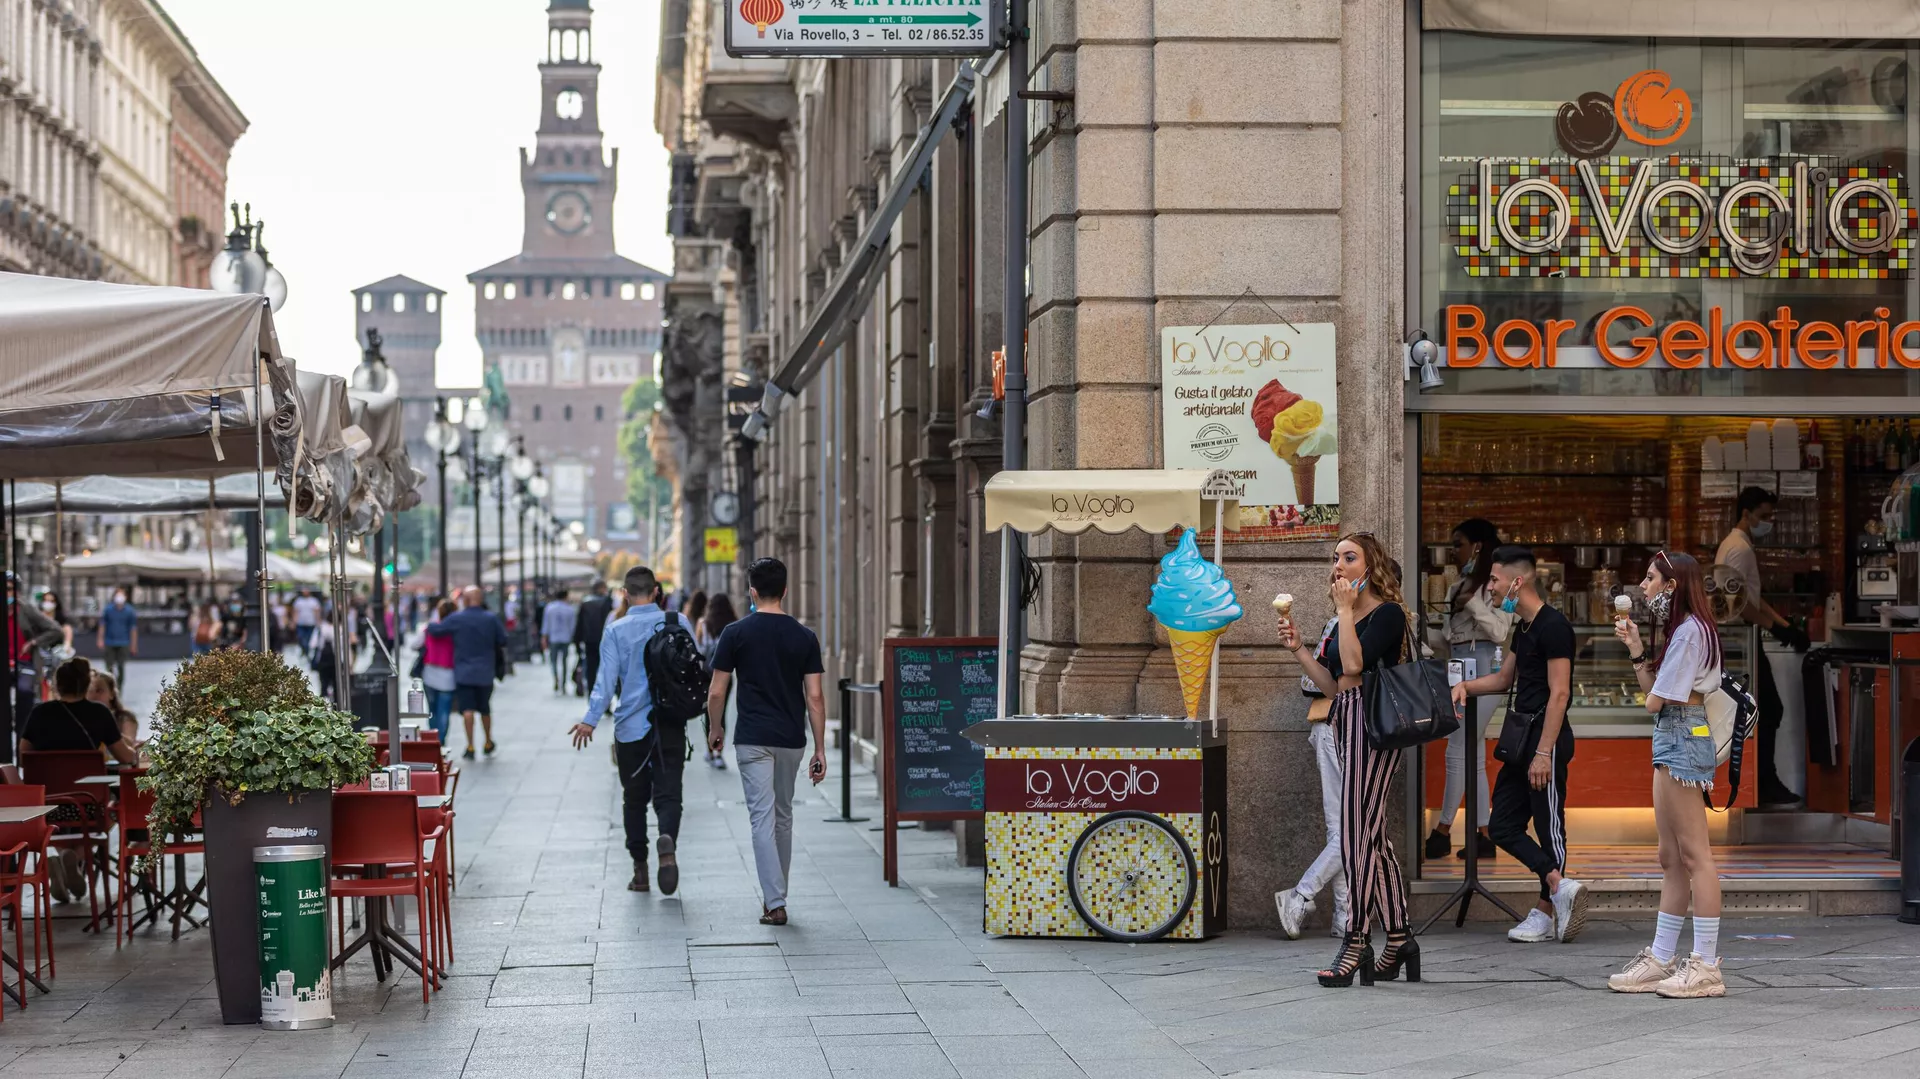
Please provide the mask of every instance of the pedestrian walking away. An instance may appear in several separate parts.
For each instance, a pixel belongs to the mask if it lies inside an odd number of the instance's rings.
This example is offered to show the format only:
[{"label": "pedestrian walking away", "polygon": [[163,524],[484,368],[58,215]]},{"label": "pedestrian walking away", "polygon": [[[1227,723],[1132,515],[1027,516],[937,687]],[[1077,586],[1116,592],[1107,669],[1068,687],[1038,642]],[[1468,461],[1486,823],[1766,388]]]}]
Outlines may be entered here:
[{"label": "pedestrian walking away", "polygon": [[[1315,911],[1316,896],[1330,883],[1333,888],[1332,934],[1342,938],[1348,930],[1350,899],[1341,860],[1340,815],[1343,770],[1335,735],[1330,723],[1332,702],[1308,675],[1300,678],[1302,693],[1309,698],[1309,746],[1313,751],[1319,777],[1326,842],[1295,887],[1274,894],[1283,931],[1290,940],[1301,937],[1307,917]],[[1314,656],[1324,665],[1339,619],[1331,618],[1324,627]]]},{"label": "pedestrian walking away", "polygon": [[[1713,789],[1718,754],[1705,709],[1705,696],[1720,690],[1722,671],[1721,641],[1709,607],[1699,562],[1687,554],[1660,551],[1651,559],[1641,586],[1654,621],[1667,624],[1666,642],[1657,656],[1647,654],[1638,626],[1630,617],[1616,621],[1616,635],[1625,645],[1649,713],[1656,715],[1652,744],[1652,796],[1663,876],[1654,941],[1608,981],[1610,989],[1627,993],[1653,992],[1669,998],[1717,997],[1726,994],[1718,949],[1722,898],[1717,866],[1710,842],[1704,793]],[[1690,906],[1693,913],[1693,949],[1689,956],[1678,955],[1678,936]]]},{"label": "pedestrian walking away", "polygon": [[784,612],[782,605],[787,587],[787,568],[778,559],[761,558],[748,567],[748,584],[753,613],[721,630],[716,646],[707,705],[709,751],[718,752],[725,739],[725,713],[729,688],[738,682],[735,756],[749,816],[756,869],[763,895],[762,925],[787,925],[787,895],[791,865],[793,794],[810,727],[814,749],[807,771],[815,786],[826,777],[823,665],[818,639],[812,631]]},{"label": "pedestrian walking away", "polygon": [[574,638],[581,643],[579,662],[585,671],[583,677],[577,685],[576,692],[582,694],[597,681],[601,651],[600,642],[613,610],[613,601],[608,594],[608,586],[604,580],[595,580],[591,586],[589,594],[580,604],[576,619]]},{"label": "pedestrian walking away", "polygon": [[[1391,981],[1405,966],[1410,982],[1420,979],[1420,951],[1408,925],[1406,888],[1387,828],[1389,786],[1399,764],[1400,752],[1374,750],[1365,735],[1361,682],[1363,673],[1398,661],[1407,647],[1409,622],[1396,567],[1373,533],[1359,532],[1345,536],[1336,544],[1330,597],[1338,620],[1324,663],[1308,650],[1287,613],[1279,619],[1280,641],[1320,689],[1333,700],[1331,719],[1342,763],[1341,819],[1342,863],[1349,893],[1350,925],[1334,964],[1317,975],[1322,986],[1371,985],[1377,976]],[[1369,933],[1378,924],[1387,930],[1387,941],[1376,960]]]},{"label": "pedestrian walking away", "polygon": [[556,693],[564,693],[564,685],[569,672],[568,664],[575,635],[577,616],[576,608],[567,600],[567,589],[558,589],[553,599],[543,609],[541,619],[541,637],[553,676],[553,688]]},{"label": "pedestrian walking away", "polygon": [[623,818],[626,846],[634,865],[629,891],[649,892],[647,814],[651,803],[658,825],[659,883],[662,893],[672,895],[678,888],[677,842],[682,814],[682,783],[685,754],[685,718],[676,721],[654,714],[653,693],[645,656],[647,643],[665,622],[661,587],[650,569],[638,566],[628,571],[622,584],[629,606],[627,616],[607,623],[599,640],[597,672],[583,717],[569,731],[576,750],[587,746],[611,705],[614,716],[614,757],[622,788]]},{"label": "pedestrian walking away", "polygon": [[[1585,927],[1590,896],[1585,884],[1564,876],[1567,862],[1565,811],[1568,770],[1575,752],[1575,738],[1565,716],[1571,700],[1571,671],[1577,643],[1571,621],[1539,596],[1534,552],[1522,546],[1503,546],[1492,552],[1489,586],[1503,613],[1517,618],[1512,655],[1499,671],[1458,683],[1451,692],[1456,707],[1466,709],[1472,698],[1511,692],[1503,724],[1524,728],[1524,738],[1502,762],[1492,795],[1490,831],[1495,842],[1541,879],[1538,903],[1507,935],[1512,942],[1574,941]],[[1512,745],[1503,729],[1501,746]]]},{"label": "pedestrian walking away", "polygon": [[136,610],[128,601],[127,591],[117,587],[108,605],[101,612],[96,642],[103,654],[103,665],[119,682],[124,683],[127,659],[138,654],[138,623]]},{"label": "pedestrian walking away", "polygon": [[507,632],[499,617],[484,606],[484,596],[480,588],[471,586],[462,593],[464,608],[427,627],[428,637],[451,638],[454,646],[454,694],[452,707],[462,713],[466,742],[463,757],[470,760],[475,757],[474,728],[476,714],[480,720],[484,736],[484,752],[491,757],[496,748],[492,735],[491,701],[494,682],[501,675],[496,658],[508,643]]},{"label": "pedestrian walking away", "polygon": [[[730,599],[725,593],[716,593],[712,597],[694,631],[696,645],[710,667],[717,647],[720,634],[739,618]],[[706,759],[709,766],[716,770],[725,770],[724,742],[720,748],[714,748],[709,730],[707,740]],[[730,689],[724,714],[724,726],[733,726],[737,721],[736,704],[738,693],[736,685]]]},{"label": "pedestrian walking away", "polygon": [[312,591],[303,589],[293,601],[292,606],[295,634],[303,654],[310,657],[312,653],[312,639],[321,620],[322,602]]},{"label": "pedestrian walking away", "polygon": [[[1473,518],[1456,525],[1452,533],[1453,552],[1461,576],[1448,594],[1448,614],[1440,635],[1450,658],[1473,666],[1468,678],[1490,674],[1512,628],[1513,618],[1488,602],[1486,592],[1494,550],[1500,546],[1497,528],[1483,518]],[[1491,858],[1496,850],[1488,832],[1492,791],[1487,779],[1484,752],[1467,752],[1467,746],[1483,747],[1486,728],[1497,701],[1490,697],[1474,697],[1468,701],[1461,726],[1448,736],[1445,752],[1445,779],[1441,808],[1422,851],[1427,861],[1446,857],[1451,847],[1452,822],[1464,799],[1466,758],[1474,759],[1479,804],[1475,807],[1477,832],[1471,832],[1477,858]],[[1458,857],[1465,858],[1468,843],[1462,842]]]},{"label": "pedestrian walking away", "polygon": [[[456,688],[454,665],[455,648],[452,637],[429,635],[423,634],[421,678],[428,700],[430,724],[437,734],[443,746],[449,743],[450,720]],[[429,624],[436,624],[454,614],[458,608],[451,599],[440,601]],[[471,744],[471,731],[467,736]]]}]

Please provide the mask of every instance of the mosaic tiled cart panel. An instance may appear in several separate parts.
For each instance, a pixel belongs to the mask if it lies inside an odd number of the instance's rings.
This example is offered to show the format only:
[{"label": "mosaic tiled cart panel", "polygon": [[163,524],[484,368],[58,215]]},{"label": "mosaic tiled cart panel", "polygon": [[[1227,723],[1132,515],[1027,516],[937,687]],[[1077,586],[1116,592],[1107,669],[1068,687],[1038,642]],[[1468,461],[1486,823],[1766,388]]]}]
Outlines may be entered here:
[{"label": "mosaic tiled cart panel", "polygon": [[[987,867],[984,930],[995,935],[1053,937],[1099,937],[1075,912],[1067,889],[1066,866],[1072,847],[1086,827],[1103,814],[1079,812],[985,813]],[[1222,884],[1209,888],[1204,812],[1162,814],[1183,837],[1193,854],[1197,876],[1195,902],[1187,915],[1165,939],[1198,940],[1219,929],[1209,927],[1204,913],[1211,893],[1222,894]],[[989,759],[1040,760],[1203,759],[1202,750],[1126,748],[988,748]],[[1208,805],[1225,799],[1216,792],[1209,792]]]},{"label": "mosaic tiled cart panel", "polygon": [[[1575,162],[1562,158],[1499,159],[1492,164],[1492,191],[1479,194],[1477,172],[1469,168],[1447,188],[1445,203],[1446,236],[1470,277],[1734,278],[1747,276],[1734,267],[1716,225],[1698,251],[1672,255],[1649,242],[1636,220],[1628,228],[1626,245],[1617,253],[1609,249],[1598,221],[1602,209],[1592,204]],[[1850,180],[1867,178],[1887,185],[1906,223],[1890,251],[1859,255],[1832,241],[1822,255],[1800,255],[1783,239],[1783,255],[1765,278],[1903,279],[1909,276],[1917,216],[1904,176],[1886,166],[1827,163],[1830,195]],[[1498,199],[1507,186],[1532,177],[1546,178],[1566,193],[1573,218],[1562,248],[1529,255],[1507,246],[1496,232],[1491,250],[1478,250],[1479,198]],[[1703,188],[1710,202],[1718,207],[1722,193],[1741,181],[1758,180],[1772,185],[1790,205],[1794,197],[1792,168],[1772,159],[1692,158],[1654,159],[1649,188],[1669,180],[1684,180]],[[1665,235],[1685,238],[1703,225],[1701,207],[1687,198],[1668,197],[1652,208],[1655,226]],[[1604,184],[1608,216],[1619,217],[1637,167],[1636,159],[1617,157],[1595,162],[1596,177]],[[1536,240],[1549,236],[1552,221],[1545,198],[1531,194],[1520,197],[1509,226],[1522,236]],[[1877,198],[1855,197],[1841,211],[1849,233],[1867,241],[1877,237],[1885,205]],[[1758,197],[1748,197],[1735,215],[1742,233],[1761,236],[1773,209]],[[1469,165],[1467,159],[1447,158],[1442,165]]]}]

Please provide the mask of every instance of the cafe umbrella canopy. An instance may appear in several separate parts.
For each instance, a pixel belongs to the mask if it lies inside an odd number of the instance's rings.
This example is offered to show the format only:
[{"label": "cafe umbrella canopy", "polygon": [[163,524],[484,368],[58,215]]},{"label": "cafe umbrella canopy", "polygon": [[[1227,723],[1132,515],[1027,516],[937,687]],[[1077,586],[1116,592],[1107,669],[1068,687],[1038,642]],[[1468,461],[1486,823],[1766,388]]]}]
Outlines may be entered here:
[{"label": "cafe umbrella canopy", "polygon": [[[1134,529],[1163,534],[1184,526],[1199,529],[1213,526],[1213,561],[1220,564],[1223,531],[1239,531],[1239,487],[1225,470],[1107,470],[1003,471],[990,478],[985,489],[985,522],[987,529],[1008,529],[1030,535],[1050,530],[1077,535],[1092,528],[1112,535]],[[1007,718],[1007,685],[1011,647],[1007,601],[1003,589],[999,638],[1000,718]],[[1209,678],[1209,720],[1217,734],[1218,654],[1216,649]],[[1009,579],[1008,544],[1002,543],[1001,580]]]}]

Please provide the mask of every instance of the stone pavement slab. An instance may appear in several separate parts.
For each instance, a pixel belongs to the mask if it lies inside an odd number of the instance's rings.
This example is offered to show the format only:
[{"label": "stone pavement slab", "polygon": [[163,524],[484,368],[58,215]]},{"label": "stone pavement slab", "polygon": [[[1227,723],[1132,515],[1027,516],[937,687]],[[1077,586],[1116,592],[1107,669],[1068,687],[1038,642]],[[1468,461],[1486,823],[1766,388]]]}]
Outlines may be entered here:
[{"label": "stone pavement slab", "polygon": [[[1920,1076],[1920,933],[1887,918],[1729,921],[1724,948],[1730,993],[1723,1001],[1671,1002],[1606,993],[1603,980],[1646,941],[1650,925],[1598,919],[1576,945],[1510,945],[1497,928],[1440,929],[1423,939],[1426,981],[1327,991],[1312,976],[1334,954],[1334,941],[1234,933],[1210,942],[1142,945],[988,938],[979,933],[982,872],[955,866],[950,833],[902,831],[902,888],[879,880],[880,833],[869,824],[829,823],[837,775],[797,805],[791,925],[758,926],[760,905],[736,774],[688,762],[679,894],[630,894],[617,784],[605,744],[574,752],[563,737],[582,702],[552,695],[535,667],[498,690],[497,757],[461,763],[453,910],[457,958],[446,986],[424,1007],[410,975],[378,983],[365,959],[351,961],[335,981],[335,1028],[283,1034],[219,1024],[205,932],[140,934],[127,948],[82,932],[77,907],[63,907],[56,922],[60,966],[53,993],[7,1011],[0,1029],[0,1075],[160,1079],[492,1076],[1053,1079],[1239,1076],[1275,1079],[1362,1075],[1391,1079],[1522,1076],[1902,1077]],[[135,662],[127,698],[144,711],[166,668]],[[858,773],[856,812],[880,817],[871,774]],[[1740,940],[1740,934],[1778,933],[1790,939]]]}]

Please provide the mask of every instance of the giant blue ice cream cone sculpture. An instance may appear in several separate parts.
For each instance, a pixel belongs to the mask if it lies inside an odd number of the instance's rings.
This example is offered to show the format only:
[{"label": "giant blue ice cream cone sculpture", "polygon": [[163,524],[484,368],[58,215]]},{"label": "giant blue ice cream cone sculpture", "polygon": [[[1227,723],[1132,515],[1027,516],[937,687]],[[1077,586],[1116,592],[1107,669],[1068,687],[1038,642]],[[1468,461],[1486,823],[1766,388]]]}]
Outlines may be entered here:
[{"label": "giant blue ice cream cone sculpture", "polygon": [[1147,609],[1168,632],[1188,718],[1195,720],[1218,638],[1244,613],[1222,569],[1199,554],[1195,530],[1188,528],[1174,549],[1160,561],[1160,574],[1152,589],[1152,599]]}]

